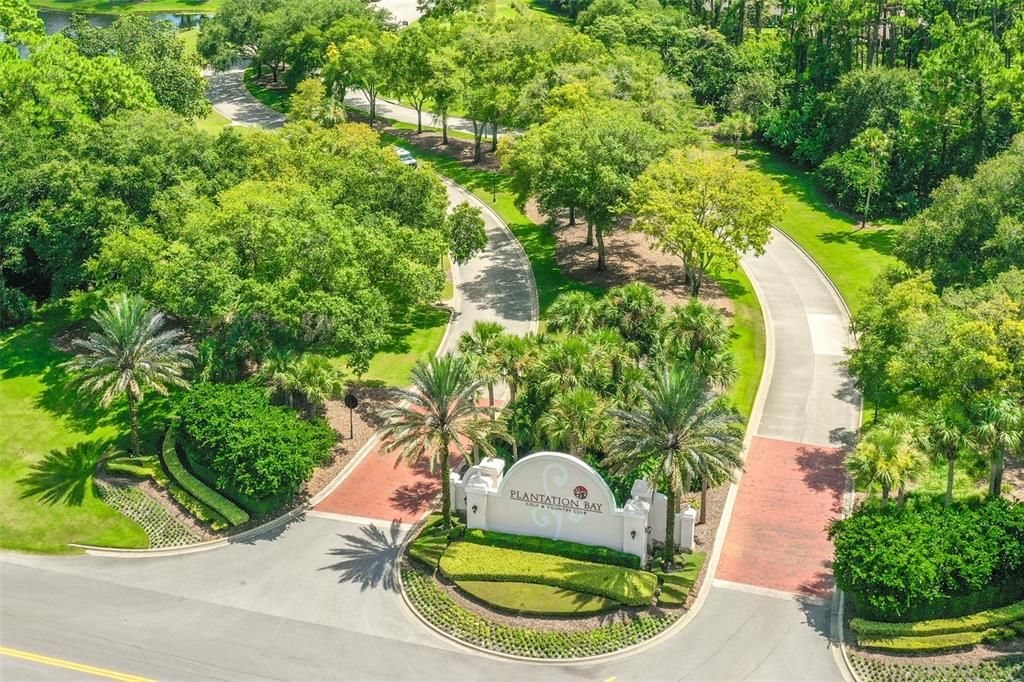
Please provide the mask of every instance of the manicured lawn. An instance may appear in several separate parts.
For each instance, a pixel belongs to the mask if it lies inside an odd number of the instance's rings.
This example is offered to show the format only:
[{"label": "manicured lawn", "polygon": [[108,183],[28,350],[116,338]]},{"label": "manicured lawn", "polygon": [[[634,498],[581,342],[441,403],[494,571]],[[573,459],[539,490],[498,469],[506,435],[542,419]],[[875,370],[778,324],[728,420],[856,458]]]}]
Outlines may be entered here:
[{"label": "manicured lawn", "polygon": [[[891,254],[897,238],[898,228],[891,225],[857,231],[858,222],[855,217],[831,205],[826,194],[812,176],[778,154],[758,148],[749,147],[741,151],[739,158],[750,166],[779,183],[785,195],[783,213],[778,226],[803,247],[828,275],[855,314],[865,297],[865,287],[887,266],[897,261]],[[732,153],[731,149],[720,145],[711,145],[709,153]]]},{"label": "manicured lawn", "polygon": [[666,574],[659,570],[654,570],[663,583],[658,598],[658,604],[664,606],[681,606],[685,603],[691,589],[697,580],[706,558],[706,554],[702,551],[692,554],[681,554],[676,556],[676,561],[682,564],[682,568]]},{"label": "manicured lawn", "polygon": [[[32,471],[32,467],[54,453],[56,458],[48,461],[70,463],[81,450],[73,449],[84,444],[124,441],[127,421],[123,409],[104,411],[95,407],[95,402],[66,387],[66,375],[57,365],[68,357],[54,349],[50,341],[64,320],[60,311],[49,311],[39,321],[0,335],[0,417],[3,425],[0,429],[0,546],[6,549],[52,553],[71,553],[70,542],[130,548],[148,547],[148,540],[142,528],[97,498],[89,469],[47,469],[52,485],[48,490],[57,499],[51,503],[42,501],[39,496],[26,496],[26,484],[19,482]],[[160,401],[147,399],[143,404],[143,424],[155,423]],[[146,433],[144,448],[155,451],[157,433]]]},{"label": "manicured lawn", "polygon": [[204,118],[195,121],[196,126],[201,130],[214,134],[218,133],[226,126],[230,125],[230,120],[213,110]]},{"label": "manicured lawn", "polygon": [[251,67],[246,69],[244,76],[244,81],[247,89],[255,98],[267,106],[286,115],[290,108],[290,98],[292,93],[283,86],[279,88],[275,87],[267,87],[266,84],[254,82],[255,74],[255,69]]},{"label": "manicured lawn", "polygon": [[[436,351],[443,337],[449,318],[448,311],[429,307],[410,312],[404,323],[395,326],[395,341],[371,359],[368,371],[360,377],[360,381],[391,386],[408,386],[410,372],[417,361],[430,359]],[[337,360],[340,366],[345,366],[344,358]]]},{"label": "manicured lawn", "polygon": [[737,380],[728,393],[730,399],[744,417],[749,418],[760,382],[765,358],[766,340],[763,313],[758,299],[751,283],[743,269],[738,267],[731,271],[717,274],[713,277],[722,287],[734,304],[734,312],[731,322],[733,339],[731,347],[739,375]]},{"label": "manicured lawn", "polygon": [[578,616],[592,615],[614,609],[621,606],[613,600],[557,587],[530,583],[474,581],[460,581],[456,583],[459,588],[478,600],[502,610],[527,615]]},{"label": "manicured lawn", "polygon": [[29,0],[29,4],[35,8],[59,10],[72,12],[117,14],[126,13],[214,13],[222,5],[222,0],[137,0],[133,1],[119,0]]}]

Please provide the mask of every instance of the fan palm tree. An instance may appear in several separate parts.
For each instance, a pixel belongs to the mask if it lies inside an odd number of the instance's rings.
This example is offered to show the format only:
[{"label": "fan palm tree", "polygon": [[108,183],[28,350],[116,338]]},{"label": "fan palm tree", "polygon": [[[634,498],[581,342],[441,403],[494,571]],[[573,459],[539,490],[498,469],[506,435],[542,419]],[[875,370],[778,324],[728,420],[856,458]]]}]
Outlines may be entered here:
[{"label": "fan palm tree", "polygon": [[294,383],[294,390],[301,394],[309,407],[311,417],[316,417],[323,411],[325,403],[329,400],[337,398],[344,392],[345,388],[342,372],[331,363],[330,359],[322,355],[311,353],[304,353],[293,364],[291,372]]},{"label": "fan palm tree", "polygon": [[566,448],[571,455],[581,458],[589,451],[601,449],[614,426],[614,420],[609,411],[608,404],[596,392],[589,388],[577,387],[555,395],[547,409],[538,421],[538,427],[548,438],[552,448]]},{"label": "fan palm tree", "polygon": [[505,334],[504,327],[499,323],[483,321],[478,321],[473,326],[471,330],[462,334],[458,343],[458,351],[468,357],[473,364],[477,376],[485,382],[487,389],[492,418],[494,417],[494,387],[501,377],[495,358],[501,339]]},{"label": "fan palm tree", "polygon": [[652,287],[637,281],[610,289],[602,303],[605,309],[604,315],[615,323],[624,339],[636,344],[640,353],[649,356],[655,349],[656,342],[666,308]]},{"label": "fan palm tree", "polygon": [[594,369],[591,363],[592,351],[580,337],[568,336],[542,347],[542,352],[539,385],[551,394],[591,384]]},{"label": "fan palm tree", "polygon": [[73,374],[83,391],[99,395],[101,407],[107,408],[120,396],[125,396],[129,410],[133,456],[139,456],[141,449],[138,418],[138,405],[149,390],[165,396],[172,386],[187,388],[189,384],[183,374],[191,367],[195,352],[193,346],[183,340],[181,329],[167,329],[164,314],[152,308],[140,297],[123,295],[92,315],[91,319],[100,328],[83,339],[75,339],[71,345],[79,352],[62,366]]},{"label": "fan palm tree", "polygon": [[537,336],[530,334],[523,336],[519,336],[511,334],[505,334],[497,341],[494,353],[494,362],[495,366],[509,387],[510,401],[514,401],[517,397],[519,388],[537,361]]},{"label": "fan palm tree", "polygon": [[923,413],[922,421],[923,430],[921,434],[921,441],[925,448],[934,458],[939,459],[947,465],[947,485],[945,495],[944,505],[947,509],[952,504],[956,461],[962,453],[973,450],[975,445],[970,432],[970,427],[962,411],[957,406],[941,405]]},{"label": "fan palm tree", "polygon": [[494,448],[489,436],[494,435],[500,427],[486,417],[486,412],[477,405],[477,396],[485,384],[474,376],[471,364],[465,357],[448,355],[431,359],[429,363],[419,362],[411,372],[412,388],[395,390],[395,406],[384,410],[382,435],[388,442],[386,452],[399,450],[401,459],[412,462],[427,454],[432,472],[440,470],[444,527],[450,527],[450,456],[453,445],[459,456],[469,458],[476,447],[485,454],[493,454]]},{"label": "fan palm tree", "polygon": [[728,477],[733,473],[728,468],[737,463],[742,443],[741,419],[728,401],[709,392],[705,379],[683,364],[661,370],[650,387],[642,387],[640,405],[637,409],[612,411],[618,422],[618,428],[611,442],[611,454],[608,461],[612,470],[622,474],[630,472],[652,459],[655,463],[652,484],[667,496],[666,537],[663,559],[666,569],[670,568],[674,554],[674,525],[677,499],[686,491],[696,476],[710,477],[713,473]]},{"label": "fan palm tree", "polygon": [[593,295],[582,291],[572,291],[559,295],[549,306],[546,317],[548,330],[552,332],[564,332],[578,334],[595,328],[600,325],[600,305]]},{"label": "fan palm tree", "polygon": [[662,353],[667,362],[685,362],[691,364],[716,387],[724,389],[731,385],[738,377],[733,354],[729,348],[733,334],[718,310],[702,303],[697,299],[691,299],[686,305],[673,308],[664,327],[662,338]]},{"label": "fan palm tree", "polygon": [[276,353],[266,360],[260,368],[258,375],[270,388],[272,392],[282,395],[290,408],[294,405],[294,394],[299,390],[299,382],[295,372],[296,362],[294,354],[290,351]]},{"label": "fan palm tree", "polygon": [[980,422],[975,426],[974,439],[989,456],[990,466],[989,495],[994,498],[1001,496],[1003,475],[1006,456],[1019,452],[1024,446],[1024,408],[1009,398],[985,401],[980,411]]},{"label": "fan palm tree", "polygon": [[880,128],[871,127],[866,129],[853,139],[851,146],[866,155],[869,162],[869,171],[865,181],[865,200],[861,223],[859,229],[863,229],[866,225],[867,216],[869,215],[872,196],[881,189],[885,176],[885,170],[888,165],[892,146],[891,140]]},{"label": "fan palm tree", "polygon": [[916,425],[904,415],[894,414],[886,417],[864,435],[853,452],[846,459],[846,467],[858,482],[867,486],[878,485],[881,489],[883,505],[888,505],[891,491],[898,490],[898,505],[903,507],[907,485],[915,481],[925,467],[925,456],[918,446],[915,437]]}]

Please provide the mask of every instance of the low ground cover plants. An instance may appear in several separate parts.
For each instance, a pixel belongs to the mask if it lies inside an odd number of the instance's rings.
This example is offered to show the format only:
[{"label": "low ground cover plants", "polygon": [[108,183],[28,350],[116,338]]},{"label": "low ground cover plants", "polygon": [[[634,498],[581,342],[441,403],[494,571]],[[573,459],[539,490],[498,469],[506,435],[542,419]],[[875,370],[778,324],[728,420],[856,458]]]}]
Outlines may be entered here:
[{"label": "low ground cover plants", "polygon": [[609,598],[626,605],[650,606],[658,580],[654,574],[620,567],[597,564],[541,554],[485,546],[462,542],[450,545],[441,558],[439,566],[443,574],[454,581],[467,580],[480,580],[496,582],[523,582],[544,584]]},{"label": "low ground cover plants", "polygon": [[1024,656],[1012,656],[999,659],[971,663],[965,662],[949,665],[922,665],[906,660],[883,660],[854,653],[851,657],[852,666],[862,682],[1014,682],[1024,678]]}]

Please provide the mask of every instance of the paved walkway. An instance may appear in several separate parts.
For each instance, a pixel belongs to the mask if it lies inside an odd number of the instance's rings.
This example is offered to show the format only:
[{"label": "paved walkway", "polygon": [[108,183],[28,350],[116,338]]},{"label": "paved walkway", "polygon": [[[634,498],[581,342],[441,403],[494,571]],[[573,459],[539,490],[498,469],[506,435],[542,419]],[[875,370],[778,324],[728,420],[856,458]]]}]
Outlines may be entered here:
[{"label": "paved walkway", "polygon": [[286,119],[283,115],[261,103],[249,93],[244,84],[245,65],[237,65],[225,71],[208,70],[203,73],[209,82],[207,94],[215,110],[237,126],[275,128],[283,125]]}]

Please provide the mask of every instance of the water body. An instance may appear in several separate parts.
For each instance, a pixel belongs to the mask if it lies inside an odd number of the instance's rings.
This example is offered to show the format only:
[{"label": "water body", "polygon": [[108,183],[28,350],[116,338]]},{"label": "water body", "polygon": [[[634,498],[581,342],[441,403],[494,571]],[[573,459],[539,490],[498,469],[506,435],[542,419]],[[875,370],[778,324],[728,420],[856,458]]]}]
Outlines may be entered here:
[{"label": "water body", "polygon": [[[196,27],[207,16],[202,14],[176,13],[146,13],[141,15],[157,21],[170,21],[176,28],[183,29]],[[58,33],[70,24],[71,11],[38,9],[38,13],[44,24],[46,35]],[[98,27],[105,27],[110,25],[121,15],[109,14],[82,13],[87,19],[91,25]]]}]

